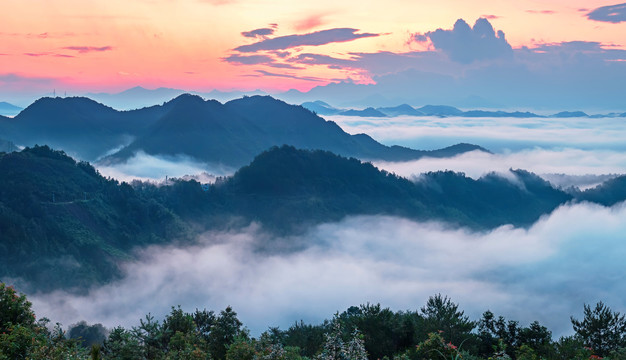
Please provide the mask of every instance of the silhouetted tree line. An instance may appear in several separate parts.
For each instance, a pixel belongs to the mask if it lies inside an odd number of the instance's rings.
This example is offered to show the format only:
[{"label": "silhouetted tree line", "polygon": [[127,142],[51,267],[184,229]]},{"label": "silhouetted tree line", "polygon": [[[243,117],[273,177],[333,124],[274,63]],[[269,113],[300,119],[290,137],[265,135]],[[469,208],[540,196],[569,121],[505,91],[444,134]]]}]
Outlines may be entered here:
[{"label": "silhouetted tree line", "polygon": [[0,359],[146,359],[291,360],[315,359],[324,360],[361,360],[372,359],[405,360],[440,359],[516,359],[521,360],[544,359],[626,359],[626,318],[601,302],[594,306],[584,305],[584,319],[570,318],[576,334],[554,340],[549,330],[535,321],[527,327],[486,310],[478,321],[471,320],[447,297],[440,294],[430,297],[424,306],[416,311],[392,311],[377,304],[353,306],[318,325],[297,322],[285,330],[270,328],[258,337],[252,337],[230,306],[218,313],[204,309],[188,313],[180,307],[173,307],[161,322],[149,314],[132,328],[115,327],[108,332],[101,324],[89,325],[81,321],[65,332],[58,322],[52,330],[48,329],[49,320],[44,318],[37,320],[25,295],[19,293],[12,287],[0,282]]}]

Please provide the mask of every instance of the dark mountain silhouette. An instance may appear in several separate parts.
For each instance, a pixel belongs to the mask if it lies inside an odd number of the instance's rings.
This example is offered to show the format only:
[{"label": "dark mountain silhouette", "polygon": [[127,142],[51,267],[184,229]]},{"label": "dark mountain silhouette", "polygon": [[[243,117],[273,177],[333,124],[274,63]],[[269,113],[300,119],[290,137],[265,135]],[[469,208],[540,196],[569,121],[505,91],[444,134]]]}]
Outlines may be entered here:
[{"label": "dark mountain silhouette", "polygon": [[464,112],[452,106],[438,105],[427,105],[417,109],[419,111],[426,115],[443,116],[461,116]]},{"label": "dark mountain silhouette", "polygon": [[6,102],[0,102],[0,115],[11,116],[17,115],[23,108],[14,105]]},{"label": "dark mountain silhouette", "polygon": [[136,110],[118,111],[87,98],[78,97],[64,98],[42,98],[33,103],[14,118],[0,117],[0,134],[20,145],[29,146],[45,144],[62,149],[76,158],[92,161],[96,160],[116,149],[129,145],[113,156],[107,158],[107,162],[124,161],[140,150],[153,155],[187,155],[208,163],[217,163],[235,168],[247,164],[254,156],[272,146],[286,144],[291,144],[302,148],[330,150],[344,155],[366,159],[399,160],[415,159],[424,156],[440,156],[437,151],[427,152],[400,147],[389,147],[381,145],[366,135],[349,135],[333,122],[326,121],[303,107],[290,105],[267,96],[246,97],[223,104],[214,100],[205,101],[198,96],[184,94],[166,103]]},{"label": "dark mountain silhouette", "polygon": [[337,114],[343,110],[332,107],[328,103],[321,101],[317,101],[309,102],[305,102],[301,104],[301,106],[317,114],[322,115],[333,115]]},{"label": "dark mountain silhouette", "polygon": [[361,110],[356,110],[352,109],[340,112],[338,115],[349,116],[370,117],[386,117],[387,115],[371,107]]},{"label": "dark mountain silhouette", "polygon": [[601,204],[607,206],[611,206],[615,204],[626,200],[626,176],[618,176],[618,177],[608,180],[594,188],[585,190],[586,191],[575,193],[576,197],[580,200],[588,201]]},{"label": "dark mountain silhouette", "polygon": [[74,156],[88,160],[94,160],[113,148],[120,147],[130,142],[131,138],[141,134],[162,114],[160,106],[153,107],[135,111],[121,112],[86,98],[81,97],[59,98],[47,98],[39,99],[25,109],[14,118],[0,121],[0,130],[17,143],[28,146],[39,144],[47,144],[54,147],[63,149]]},{"label": "dark mountain silhouette", "polygon": [[422,116],[425,114],[419,111],[407,104],[403,104],[393,107],[380,107],[375,109],[389,116],[399,116],[403,115],[418,116]]},{"label": "dark mountain silhouette", "polygon": [[297,150],[289,145],[263,152],[249,165],[242,168],[224,184],[216,188],[215,192],[229,194],[238,213],[277,228],[289,226],[337,220],[347,215],[376,214],[395,215],[422,220],[438,220],[479,229],[485,229],[507,224],[522,226],[530,225],[542,215],[550,212],[558,206],[572,199],[571,195],[556,189],[536,175],[521,170],[513,171],[516,183],[493,174],[475,180],[449,171],[424,174],[419,182],[415,183],[378,169],[370,164],[338,156],[329,152]]},{"label": "dark mountain silhouette", "polygon": [[351,135],[346,133],[332,121],[327,121],[301,106],[291,105],[268,96],[258,96],[246,97],[221,104],[216,101],[204,101],[199,97],[191,95],[182,95],[163,106],[170,106],[170,110],[142,136],[138,137],[134,142],[114,155],[107,157],[105,161],[111,163],[124,161],[140,150],[151,155],[173,155],[184,154],[205,162],[224,165],[236,168],[248,163],[259,153],[273,146],[287,144],[306,149],[324,149],[338,154],[365,159],[374,159],[396,161],[416,159],[425,156],[439,157],[456,155],[455,151],[485,150],[477,146],[467,144],[434,151],[420,151],[398,146],[384,146],[365,134]]},{"label": "dark mountain silhouette", "polygon": [[36,101],[21,112],[14,118],[0,125],[12,140],[22,145],[48,144],[58,148],[62,148],[75,155],[81,154],[85,159],[93,159],[103,152],[117,146],[122,142],[121,135],[115,128],[124,125],[123,120],[114,109],[107,107],[87,98],[71,97],[73,98],[42,98]]}]

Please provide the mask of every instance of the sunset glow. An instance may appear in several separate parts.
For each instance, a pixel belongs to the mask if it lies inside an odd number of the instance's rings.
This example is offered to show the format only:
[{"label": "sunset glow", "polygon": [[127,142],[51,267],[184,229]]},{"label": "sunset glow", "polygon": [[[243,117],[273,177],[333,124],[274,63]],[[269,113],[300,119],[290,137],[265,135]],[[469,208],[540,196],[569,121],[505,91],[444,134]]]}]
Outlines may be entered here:
[{"label": "sunset glow", "polygon": [[[596,44],[603,49],[622,51],[610,61],[623,61],[626,57],[626,21],[591,21],[589,14],[595,9],[616,4],[611,1],[531,1],[507,2],[492,0],[470,1],[455,0],[439,1],[351,1],[341,2],[322,0],[313,2],[229,0],[151,0],[131,1],[33,0],[29,1],[5,0],[0,18],[0,38],[3,45],[0,51],[0,91],[6,98],[16,94],[45,95],[55,89],[72,93],[120,91],[134,86],[178,88],[197,91],[262,89],[271,92],[295,89],[305,91],[315,86],[345,80],[370,84],[374,76],[392,72],[396,65],[388,58],[373,58],[378,53],[398,54],[441,51],[426,36],[424,42],[411,41],[415,35],[427,34],[438,29],[450,30],[458,19],[463,19],[471,27],[478,18],[486,18],[496,31],[503,31],[512,49],[537,48],[575,41]],[[314,59],[310,54],[352,61],[365,53],[373,59],[353,63],[337,61],[331,63]],[[238,51],[274,38],[274,48]],[[298,44],[308,34],[318,42]],[[290,45],[283,42],[290,37],[299,40]],[[434,69],[448,74],[451,69]]]}]

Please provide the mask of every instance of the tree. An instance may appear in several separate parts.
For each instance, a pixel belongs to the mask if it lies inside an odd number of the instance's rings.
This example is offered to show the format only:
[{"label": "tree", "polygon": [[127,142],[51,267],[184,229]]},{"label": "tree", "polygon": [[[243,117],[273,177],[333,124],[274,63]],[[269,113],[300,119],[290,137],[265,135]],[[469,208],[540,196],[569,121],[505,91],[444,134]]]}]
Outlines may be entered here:
[{"label": "tree", "polygon": [[607,356],[610,352],[626,345],[626,317],[618,312],[614,312],[600,300],[593,309],[587,304],[584,305],[584,319],[580,321],[571,316],[571,322],[576,333],[583,341],[586,346],[591,347],[596,355],[603,356]]},{"label": "tree", "polygon": [[[425,306],[420,309],[420,313],[423,322],[421,331],[426,334],[441,332],[441,336],[448,342],[455,344],[459,344],[471,337],[471,331],[475,328],[476,324],[472,321],[470,321],[468,316],[465,316],[463,311],[458,311],[458,304],[453,303],[447,296],[443,297],[440,293],[429,298]],[[426,336],[423,336],[421,341],[425,340]]]},{"label": "tree", "polygon": [[221,311],[214,323],[208,336],[208,346],[212,359],[219,360],[225,359],[228,346],[234,342],[237,337],[247,337],[247,333],[241,329],[243,323],[237,318],[237,314],[229,305],[225,310]]},{"label": "tree", "polygon": [[325,339],[321,354],[316,358],[319,360],[367,360],[368,356],[362,336],[356,327],[347,343],[343,337],[343,331],[341,321],[338,315],[336,314],[331,324],[331,331],[325,335]]}]

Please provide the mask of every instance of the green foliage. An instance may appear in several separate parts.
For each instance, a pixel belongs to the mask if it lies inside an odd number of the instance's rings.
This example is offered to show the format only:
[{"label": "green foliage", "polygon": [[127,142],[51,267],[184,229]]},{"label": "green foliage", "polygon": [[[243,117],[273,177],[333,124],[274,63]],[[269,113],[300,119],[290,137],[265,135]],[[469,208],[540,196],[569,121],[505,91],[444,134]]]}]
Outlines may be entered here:
[{"label": "green foliage", "polygon": [[344,332],[341,321],[338,315],[336,314],[330,326],[330,332],[325,335],[325,340],[321,352],[317,357],[318,360],[367,360],[368,356],[362,336],[356,327],[347,341],[344,338]]},{"label": "green foliage", "polygon": [[584,306],[584,317],[582,321],[576,319],[571,317],[572,324],[577,336],[581,338],[585,345],[591,348],[596,355],[601,356],[607,356],[610,352],[626,346],[626,318],[618,312],[614,312],[600,300],[594,308],[586,304]]},{"label": "green foliage", "polygon": [[226,309],[221,311],[214,323],[208,336],[208,348],[211,355],[212,359],[217,360],[225,359],[228,346],[234,342],[239,337],[246,337],[247,333],[242,328],[243,325],[237,317],[236,313],[229,305]]},{"label": "green foliage", "polygon": [[256,352],[254,344],[252,340],[248,338],[244,337],[237,337],[228,347],[226,354],[226,360],[254,360]]},{"label": "green foliage", "polygon": [[358,328],[361,332],[364,339],[365,348],[372,359],[378,359],[386,356],[390,357],[414,344],[413,342],[417,324],[420,320],[418,314],[413,312],[399,312],[395,313],[388,308],[381,308],[380,304],[373,305],[369,303],[358,307],[351,307],[340,315],[339,317],[345,329],[351,329]]},{"label": "green foliage", "polygon": [[104,342],[102,349],[102,352],[106,359],[123,360],[130,360],[142,358],[144,351],[143,353],[142,345],[132,332],[120,327],[115,327],[110,333],[108,337]]},{"label": "green foliage", "polygon": [[477,326],[474,322],[469,320],[469,317],[464,315],[464,312],[459,310],[458,305],[452,302],[448,297],[438,294],[429,298],[425,306],[420,309],[420,313],[422,320],[420,327],[420,332],[435,333],[439,333],[445,341],[455,344],[459,344],[468,340],[471,336],[471,331]]}]

